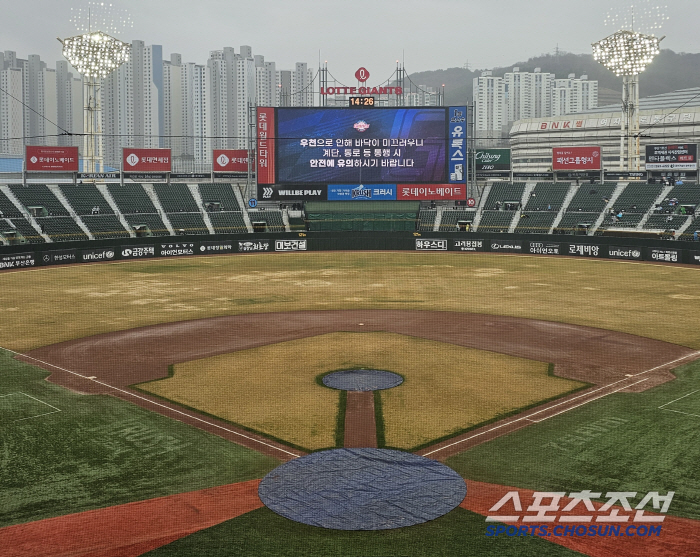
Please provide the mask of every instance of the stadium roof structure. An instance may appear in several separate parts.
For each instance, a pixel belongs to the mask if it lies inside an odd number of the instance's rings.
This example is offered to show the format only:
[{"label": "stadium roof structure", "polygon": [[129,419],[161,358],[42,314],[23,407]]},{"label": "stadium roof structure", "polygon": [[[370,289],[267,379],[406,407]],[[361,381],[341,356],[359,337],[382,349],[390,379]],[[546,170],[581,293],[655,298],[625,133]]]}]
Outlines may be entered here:
[{"label": "stadium roof structure", "polygon": [[[656,110],[670,108],[691,107],[700,106],[700,87],[677,90],[667,93],[645,97],[640,99],[639,104],[640,111],[649,110]],[[579,114],[586,114],[608,112],[622,112],[622,103],[615,104],[601,106],[583,111]]]}]

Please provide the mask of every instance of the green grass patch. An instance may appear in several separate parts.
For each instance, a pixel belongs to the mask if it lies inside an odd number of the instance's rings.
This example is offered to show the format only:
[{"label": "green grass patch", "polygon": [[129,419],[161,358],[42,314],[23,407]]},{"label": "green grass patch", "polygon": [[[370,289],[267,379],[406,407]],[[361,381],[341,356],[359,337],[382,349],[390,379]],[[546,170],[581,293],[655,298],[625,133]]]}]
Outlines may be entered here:
[{"label": "green grass patch", "polygon": [[633,491],[638,493],[637,502],[649,491],[676,492],[668,513],[700,520],[700,418],[669,411],[684,400],[691,400],[694,395],[669,403],[700,388],[700,361],[675,369],[677,379],[641,393],[616,393],[471,449],[447,460],[447,464],[469,479],[508,485],[542,491],[578,491],[586,489],[596,492]]},{"label": "green grass patch", "polygon": [[[275,460],[239,446],[213,435],[107,395],[81,395],[45,381],[47,371],[15,360],[3,350],[0,354],[0,392],[2,404],[0,438],[0,526],[3,526],[178,493],[262,477],[279,463]],[[53,407],[59,411],[43,415]]]},{"label": "green grass patch", "polygon": [[344,531],[323,529],[294,522],[263,508],[183,538],[146,554],[151,557],[190,557],[194,555],[205,555],[209,557],[260,556],[291,557],[453,557],[457,556],[500,557],[560,557],[580,554],[536,537],[511,537],[505,536],[487,537],[484,517],[460,508],[454,510],[440,518],[412,527],[379,531]]}]

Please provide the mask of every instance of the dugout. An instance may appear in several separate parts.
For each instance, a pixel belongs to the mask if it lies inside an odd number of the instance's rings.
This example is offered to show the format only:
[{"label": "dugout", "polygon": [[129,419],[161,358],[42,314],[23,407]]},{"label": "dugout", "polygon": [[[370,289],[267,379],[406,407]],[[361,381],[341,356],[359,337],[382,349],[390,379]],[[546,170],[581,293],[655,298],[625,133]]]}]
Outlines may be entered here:
[{"label": "dugout", "polygon": [[417,227],[420,201],[319,201],[305,203],[305,212],[307,216],[308,231],[415,231]]}]

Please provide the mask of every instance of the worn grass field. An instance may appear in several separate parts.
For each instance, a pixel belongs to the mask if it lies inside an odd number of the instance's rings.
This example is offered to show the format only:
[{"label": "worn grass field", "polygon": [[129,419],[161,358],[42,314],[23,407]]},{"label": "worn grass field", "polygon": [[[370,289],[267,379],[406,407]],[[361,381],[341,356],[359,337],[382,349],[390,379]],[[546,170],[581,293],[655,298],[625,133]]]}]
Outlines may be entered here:
[{"label": "worn grass field", "polygon": [[165,322],[233,314],[311,309],[425,309],[487,313],[565,322],[621,331],[700,348],[700,329],[697,325],[697,315],[700,311],[700,268],[612,261],[504,255],[328,252],[324,253],[239,255],[42,268],[0,274],[0,345],[19,351],[100,333]]},{"label": "worn grass field", "polygon": [[548,365],[544,363],[391,333],[332,333],[193,361],[175,365],[173,377],[139,385],[140,389],[310,450],[334,446],[339,393],[318,384],[314,379],[317,375],[334,370],[360,368],[393,371],[404,376],[404,384],[381,393],[386,446],[408,449],[465,429],[538,401],[561,395],[582,385],[577,382],[547,375]]},{"label": "worn grass field", "polygon": [[0,523],[0,527],[103,507],[262,477],[279,463],[275,460],[194,428],[107,395],[81,395],[44,381],[48,372],[17,361],[4,351],[0,351]]}]

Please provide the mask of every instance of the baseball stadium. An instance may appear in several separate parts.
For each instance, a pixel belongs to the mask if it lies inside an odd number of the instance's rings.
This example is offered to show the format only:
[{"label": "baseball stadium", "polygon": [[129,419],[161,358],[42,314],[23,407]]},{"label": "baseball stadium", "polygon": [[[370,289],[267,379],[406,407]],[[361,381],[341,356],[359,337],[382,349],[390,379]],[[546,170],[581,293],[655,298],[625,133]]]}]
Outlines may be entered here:
[{"label": "baseball stadium", "polygon": [[[698,243],[700,190],[694,181],[493,180],[471,187],[454,158],[455,106],[424,109],[257,109],[258,123],[269,123],[276,139],[258,136],[256,192],[236,181],[156,179],[71,182],[53,176],[0,183],[0,311],[0,415],[2,419],[0,542],[2,556],[431,556],[615,556],[697,555],[700,544],[700,326],[700,249]],[[361,137],[359,160],[377,165],[330,163],[342,129]],[[395,140],[400,151],[375,152],[372,141]],[[147,174],[150,154],[124,148],[123,157],[136,156]]]}]

